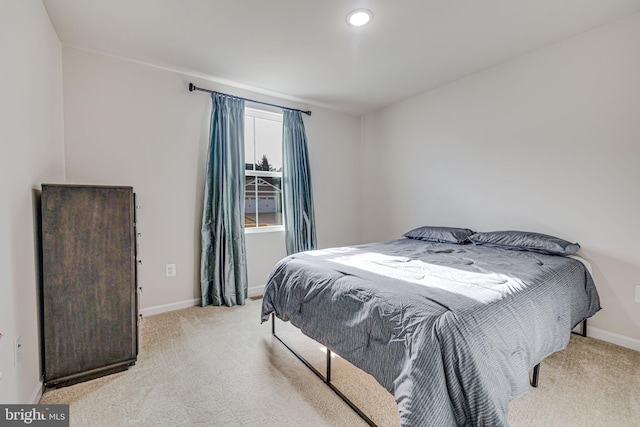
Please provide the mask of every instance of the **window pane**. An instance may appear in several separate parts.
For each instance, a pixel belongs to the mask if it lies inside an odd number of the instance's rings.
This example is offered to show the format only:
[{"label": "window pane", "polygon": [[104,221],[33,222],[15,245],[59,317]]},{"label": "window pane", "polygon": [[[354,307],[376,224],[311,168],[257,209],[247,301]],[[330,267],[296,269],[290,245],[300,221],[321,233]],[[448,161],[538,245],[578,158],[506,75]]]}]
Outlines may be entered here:
[{"label": "window pane", "polygon": [[281,172],[282,168],[282,122],[258,117],[255,118],[255,150],[256,162],[258,165],[257,170],[268,170]]},{"label": "window pane", "polygon": [[245,115],[245,130],[244,134],[245,140],[245,170],[254,170],[256,161],[255,154],[254,127],[254,122],[253,117]]},{"label": "window pane", "polygon": [[283,225],[282,208],[281,176],[268,177],[246,176],[245,211],[245,228]]},{"label": "window pane", "polygon": [[281,183],[282,157],[282,114],[245,107],[245,228],[252,228],[274,226],[279,226],[283,224],[283,207]]},{"label": "window pane", "polygon": [[257,213],[257,194],[256,177],[252,176],[245,176],[245,228],[257,227],[258,220]]}]

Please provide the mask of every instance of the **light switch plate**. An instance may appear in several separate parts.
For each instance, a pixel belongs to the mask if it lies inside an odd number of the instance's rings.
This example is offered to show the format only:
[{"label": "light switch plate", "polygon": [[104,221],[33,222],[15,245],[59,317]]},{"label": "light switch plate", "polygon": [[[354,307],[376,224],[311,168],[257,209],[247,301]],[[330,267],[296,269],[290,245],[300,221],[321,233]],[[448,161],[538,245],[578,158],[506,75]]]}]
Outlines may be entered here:
[{"label": "light switch plate", "polygon": [[635,301],[636,303],[640,303],[640,285],[636,285],[635,290]]}]

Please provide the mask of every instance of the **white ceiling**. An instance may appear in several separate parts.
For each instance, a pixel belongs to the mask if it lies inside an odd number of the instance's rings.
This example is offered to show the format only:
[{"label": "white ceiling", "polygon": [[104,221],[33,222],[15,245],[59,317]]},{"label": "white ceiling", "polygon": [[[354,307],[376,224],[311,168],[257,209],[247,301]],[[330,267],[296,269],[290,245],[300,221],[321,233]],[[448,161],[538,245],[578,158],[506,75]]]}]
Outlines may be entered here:
[{"label": "white ceiling", "polygon": [[[96,51],[209,77],[213,80],[229,82],[263,93],[274,94],[354,114],[362,114],[434,88],[544,46],[640,11],[640,0],[268,0],[43,0],[57,33],[63,44]],[[348,12],[362,6],[374,12],[373,22],[362,28],[349,27],[344,20]]]}]

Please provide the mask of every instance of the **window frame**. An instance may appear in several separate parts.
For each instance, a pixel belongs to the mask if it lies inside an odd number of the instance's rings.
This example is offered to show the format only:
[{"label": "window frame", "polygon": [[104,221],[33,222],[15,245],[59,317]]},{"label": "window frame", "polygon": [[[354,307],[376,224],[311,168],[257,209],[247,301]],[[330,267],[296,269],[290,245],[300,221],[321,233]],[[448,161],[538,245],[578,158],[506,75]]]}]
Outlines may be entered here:
[{"label": "window frame", "polygon": [[[283,116],[282,112],[270,111],[253,107],[249,107],[245,106],[244,116],[246,121],[248,117],[257,118],[276,121],[282,124],[283,120]],[[278,225],[271,225],[260,227],[244,227],[246,234],[270,233],[277,232],[284,232],[284,203],[282,203],[281,218],[282,216],[282,224]],[[245,169],[245,183],[247,177],[278,177],[282,181],[282,171],[278,172],[251,170]],[[256,161],[255,140],[255,122],[254,122],[252,138],[254,142],[254,165]],[[245,151],[246,149],[246,139],[247,135],[245,133]],[[281,196],[284,189],[280,188]],[[282,150],[282,140],[279,144]],[[246,200],[246,188],[245,190],[245,202]],[[257,208],[257,201],[256,203],[256,210]]]}]

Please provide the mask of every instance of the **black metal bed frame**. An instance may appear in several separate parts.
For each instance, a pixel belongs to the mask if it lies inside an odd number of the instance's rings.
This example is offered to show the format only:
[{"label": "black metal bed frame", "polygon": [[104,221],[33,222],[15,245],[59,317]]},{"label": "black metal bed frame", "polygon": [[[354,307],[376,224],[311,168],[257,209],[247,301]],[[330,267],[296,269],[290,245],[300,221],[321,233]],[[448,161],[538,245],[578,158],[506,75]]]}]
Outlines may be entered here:
[{"label": "black metal bed frame", "polygon": [[[331,365],[332,351],[326,347],[326,375],[324,375],[313,366],[301,355],[276,334],[275,327],[275,313],[271,313],[272,325],[272,335],[276,338],[306,366],[328,386],[332,390],[371,427],[379,427],[331,382]],[[540,362],[533,369],[533,376],[531,382],[531,387],[537,387],[540,369]],[[587,319],[583,319],[582,323],[581,332],[576,332],[572,331],[571,333],[587,337]]]},{"label": "black metal bed frame", "polygon": [[326,376],[324,375],[314,367],[301,355],[290,346],[280,337],[275,333],[275,314],[272,312],[272,335],[276,338],[288,349],[332,390],[353,410],[370,426],[377,427],[377,425],[340,391],[331,381],[331,364],[332,352],[328,347],[326,354]]}]

